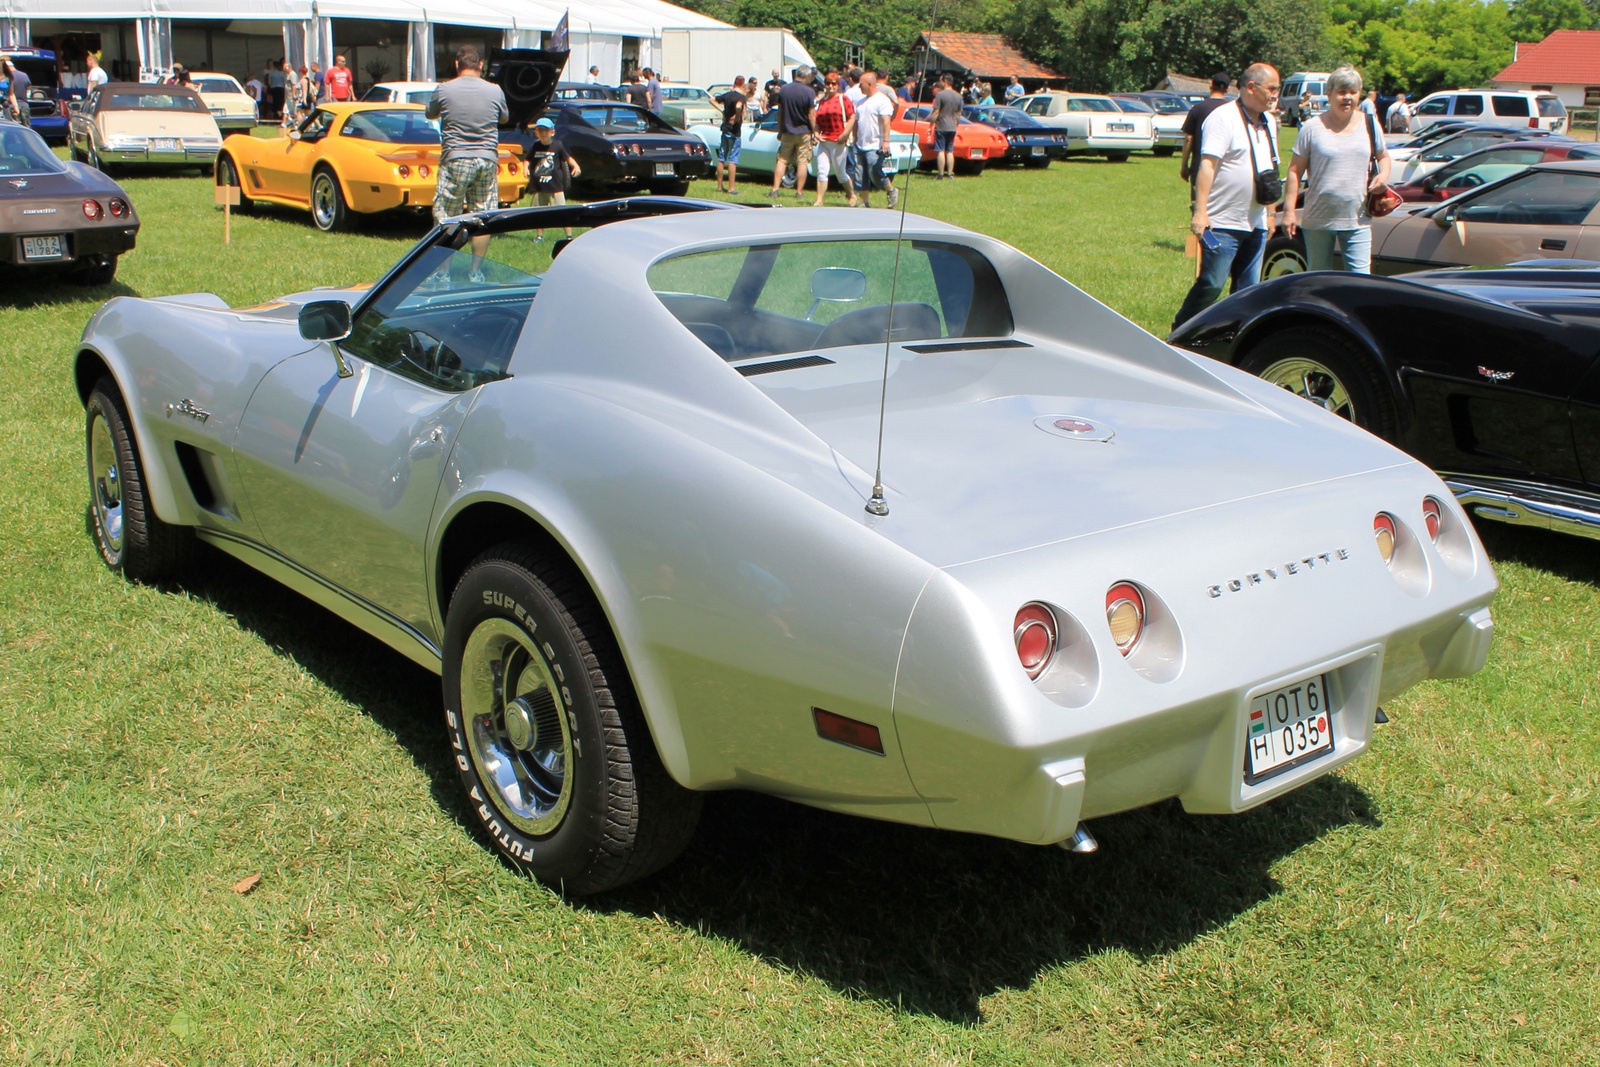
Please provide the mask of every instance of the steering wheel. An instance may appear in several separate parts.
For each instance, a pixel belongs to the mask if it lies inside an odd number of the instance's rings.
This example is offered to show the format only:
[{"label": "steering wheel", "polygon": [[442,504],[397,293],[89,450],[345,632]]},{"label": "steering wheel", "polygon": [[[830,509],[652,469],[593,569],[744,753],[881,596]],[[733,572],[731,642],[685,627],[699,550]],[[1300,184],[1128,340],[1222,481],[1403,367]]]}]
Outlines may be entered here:
[{"label": "steering wheel", "polygon": [[[526,317],[507,308],[490,306],[476,309],[465,318],[454,339],[456,345],[469,354],[473,362],[472,373],[490,372],[497,374],[502,371]],[[444,348],[446,362],[453,360],[453,367],[437,367],[440,374],[458,375],[463,372],[461,358],[448,348]]]},{"label": "steering wheel", "polygon": [[401,354],[405,359],[429,374],[437,377],[442,354],[448,350],[444,341],[422,330],[412,330],[406,336],[401,346]]},{"label": "steering wheel", "polygon": [[1495,221],[1508,224],[1531,224],[1535,221],[1533,215],[1523,205],[1509,202],[1501,205]]},{"label": "steering wheel", "polygon": [[1474,172],[1467,172],[1457,176],[1447,183],[1446,188],[1469,188],[1484,184],[1482,176]]}]

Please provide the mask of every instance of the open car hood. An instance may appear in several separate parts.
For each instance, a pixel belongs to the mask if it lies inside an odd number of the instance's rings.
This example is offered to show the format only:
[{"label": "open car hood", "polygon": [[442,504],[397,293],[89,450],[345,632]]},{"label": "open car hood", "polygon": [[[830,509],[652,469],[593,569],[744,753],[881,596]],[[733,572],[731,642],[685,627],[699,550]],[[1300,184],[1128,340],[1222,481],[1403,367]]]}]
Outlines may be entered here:
[{"label": "open car hood", "polygon": [[485,75],[493,83],[500,85],[505,94],[513,128],[518,129],[535,120],[552,98],[570,52],[533,49],[490,49]]}]

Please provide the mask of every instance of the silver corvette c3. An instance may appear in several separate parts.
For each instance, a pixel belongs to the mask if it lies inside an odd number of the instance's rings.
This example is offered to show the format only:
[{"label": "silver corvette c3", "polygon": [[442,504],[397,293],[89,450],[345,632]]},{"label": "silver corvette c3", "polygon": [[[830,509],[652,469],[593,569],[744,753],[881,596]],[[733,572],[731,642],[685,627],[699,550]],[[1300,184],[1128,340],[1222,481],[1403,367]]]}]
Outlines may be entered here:
[{"label": "silver corvette c3", "polygon": [[[1464,677],[1485,663],[1497,580],[1470,523],[1431,471],[1335,415],[1240,371],[1166,346],[1011,246],[937,221],[885,212],[737,209],[644,199],[473,216],[434,230],[371,288],[314,291],[237,309],[208,294],[110,300],[88,323],[74,366],[85,413],[93,530],[106,563],[139,581],[172,574],[196,537],[265,571],[442,675],[447,735],[475,814],[500,851],[538,876],[575,892],[603,891],[667,864],[692,834],[703,790],[750,788],[836,811],[1085,850],[1095,843],[1082,821],[1177,796],[1189,812],[1237,813],[1305,784],[1365,752],[1383,700],[1426,678]],[[591,226],[537,274],[534,227]]]}]

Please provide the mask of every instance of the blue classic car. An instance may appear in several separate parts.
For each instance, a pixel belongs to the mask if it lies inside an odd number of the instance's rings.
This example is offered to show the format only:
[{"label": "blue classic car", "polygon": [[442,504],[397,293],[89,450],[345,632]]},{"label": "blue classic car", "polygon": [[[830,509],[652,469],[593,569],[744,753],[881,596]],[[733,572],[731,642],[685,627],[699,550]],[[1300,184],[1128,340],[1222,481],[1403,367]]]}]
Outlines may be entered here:
[{"label": "blue classic car", "polygon": [[55,52],[30,47],[0,49],[0,55],[8,59],[29,78],[31,84],[27,92],[27,98],[32,129],[48,140],[64,142],[68,135],[68,116],[65,104],[66,100],[83,98],[83,89],[60,89]]}]

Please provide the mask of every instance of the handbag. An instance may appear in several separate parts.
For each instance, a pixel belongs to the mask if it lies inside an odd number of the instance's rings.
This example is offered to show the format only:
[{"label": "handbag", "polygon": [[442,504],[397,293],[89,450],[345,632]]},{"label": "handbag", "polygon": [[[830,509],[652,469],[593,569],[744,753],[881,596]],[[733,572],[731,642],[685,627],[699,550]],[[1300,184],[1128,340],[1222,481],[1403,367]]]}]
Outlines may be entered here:
[{"label": "handbag", "polygon": [[[1381,188],[1369,191],[1366,200],[1366,206],[1369,214],[1375,218],[1383,217],[1391,213],[1403,203],[1403,198],[1385,183]],[[1378,168],[1376,160],[1377,133],[1375,120],[1369,113],[1366,118],[1370,144],[1369,169],[1369,180],[1377,174]]]},{"label": "handbag", "polygon": [[1272,170],[1262,170],[1257,163],[1250,120],[1242,102],[1237,101],[1244,124],[1254,178],[1255,203],[1269,207],[1278,203],[1284,196],[1283,180],[1280,173],[1280,162],[1275,138],[1271,134],[1271,125],[1262,118],[1268,134],[1272,163]]}]

